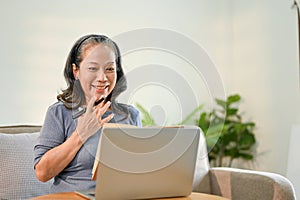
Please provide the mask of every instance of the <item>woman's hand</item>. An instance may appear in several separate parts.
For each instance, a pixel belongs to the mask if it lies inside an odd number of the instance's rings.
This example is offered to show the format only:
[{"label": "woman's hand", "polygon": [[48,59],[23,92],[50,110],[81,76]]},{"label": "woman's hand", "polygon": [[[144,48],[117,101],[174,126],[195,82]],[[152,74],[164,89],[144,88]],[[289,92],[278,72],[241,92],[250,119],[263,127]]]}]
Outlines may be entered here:
[{"label": "woman's hand", "polygon": [[76,130],[72,134],[65,142],[60,145],[53,148],[45,153],[35,167],[36,175],[39,180],[45,182],[58,175],[74,158],[86,140],[91,136],[97,132],[103,125],[105,123],[112,119],[113,115],[112,114],[102,120],[103,115],[110,106],[110,102],[102,102],[98,105],[94,107],[95,98],[92,98],[88,103],[86,113],[78,118],[78,124]]},{"label": "woman's hand", "polygon": [[110,115],[103,119],[102,118],[103,115],[111,105],[111,102],[109,101],[105,103],[103,101],[99,104],[96,106],[93,105],[96,100],[95,96],[89,100],[89,101],[87,105],[86,111],[83,115],[78,118],[78,124],[76,130],[77,133],[81,139],[82,143],[84,143],[87,139],[98,131],[103,125],[103,124],[108,122],[113,118],[113,114]]}]

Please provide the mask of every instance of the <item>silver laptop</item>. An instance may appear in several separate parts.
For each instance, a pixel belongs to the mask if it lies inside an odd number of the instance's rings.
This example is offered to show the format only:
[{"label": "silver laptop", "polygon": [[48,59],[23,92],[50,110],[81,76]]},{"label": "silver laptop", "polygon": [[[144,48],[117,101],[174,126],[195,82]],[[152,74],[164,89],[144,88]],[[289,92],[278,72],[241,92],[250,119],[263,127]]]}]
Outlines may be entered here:
[{"label": "silver laptop", "polygon": [[122,127],[114,128],[104,127],[100,139],[98,149],[98,161],[97,178],[95,194],[96,199],[102,199],[106,200],[115,199],[144,199],[170,197],[187,196],[191,194],[193,185],[193,180],[197,156],[197,152],[201,130],[197,127],[168,127],[134,128]]}]

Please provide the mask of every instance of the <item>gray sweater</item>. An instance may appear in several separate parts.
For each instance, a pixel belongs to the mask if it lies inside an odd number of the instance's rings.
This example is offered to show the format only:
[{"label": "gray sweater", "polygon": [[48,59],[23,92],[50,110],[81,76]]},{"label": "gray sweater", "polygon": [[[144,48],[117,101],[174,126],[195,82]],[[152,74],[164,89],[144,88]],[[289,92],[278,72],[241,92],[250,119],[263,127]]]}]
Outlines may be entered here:
[{"label": "gray sweater", "polygon": [[[64,170],[54,177],[54,181],[50,189],[52,193],[80,190],[88,190],[96,188],[95,187],[96,182],[91,180],[93,166],[101,130],[100,128],[96,133],[88,139],[68,166]],[[57,102],[48,108],[43,126],[39,137],[34,149],[34,166],[38,163],[44,154],[49,150],[63,143],[75,130],[78,121],[72,119],[72,110],[66,109],[62,102]],[[141,119],[138,110],[132,106],[127,105],[130,114],[129,117],[114,113],[114,117],[109,123],[118,123],[135,125],[141,127]],[[111,111],[107,111],[103,117],[105,117],[112,113]]]}]

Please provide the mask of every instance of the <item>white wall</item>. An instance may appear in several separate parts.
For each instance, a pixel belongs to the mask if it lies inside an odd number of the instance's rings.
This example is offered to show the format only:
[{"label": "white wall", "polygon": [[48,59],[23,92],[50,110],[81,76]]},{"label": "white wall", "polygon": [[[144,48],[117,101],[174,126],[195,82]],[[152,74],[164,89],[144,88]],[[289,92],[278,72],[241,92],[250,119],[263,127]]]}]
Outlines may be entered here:
[{"label": "white wall", "polygon": [[[288,161],[288,154],[295,154],[289,151],[290,137],[292,126],[298,124],[300,120],[299,91],[299,83],[300,85],[299,72],[297,42],[297,20],[296,10],[290,9],[292,1],[278,1],[261,1],[256,3],[243,1],[235,1],[234,8],[234,45],[233,52],[234,64],[233,77],[235,84],[231,86],[233,91],[238,91],[244,96],[245,100],[243,107],[251,118],[257,122],[258,144],[256,162],[256,167],[262,170],[278,172],[285,175]],[[299,195],[300,188],[295,188]],[[300,179],[300,177],[295,177],[295,179]]]},{"label": "white wall", "polygon": [[[59,1],[52,1],[42,2],[30,0],[25,2],[10,1],[1,4],[1,22],[2,26],[0,55],[2,60],[1,73],[1,90],[5,96],[2,100],[1,109],[4,113],[0,119],[0,124],[30,123],[39,124],[43,122],[44,114],[48,106],[55,101],[56,94],[64,85],[62,71],[67,54],[76,38],[88,33],[103,33],[112,37],[131,30],[150,27],[168,29],[185,35],[203,46],[209,46],[209,40],[212,50],[217,46],[225,52],[225,45],[215,41],[224,41],[222,33],[217,31],[222,24],[225,3],[208,3],[204,1],[192,1],[188,4],[184,1],[125,1],[118,1],[108,2],[92,0],[84,1],[74,1],[70,4]],[[158,60],[155,54],[147,61],[137,55],[132,58],[127,56],[128,64],[124,66],[126,71],[131,70],[131,65],[135,64],[164,63],[170,66],[178,65],[169,54],[169,59]],[[201,94],[203,99],[207,99],[207,90]],[[162,57],[162,52],[156,52]],[[126,57],[123,62],[126,64]]]},{"label": "white wall", "polygon": [[240,92],[244,96],[245,100],[243,107],[251,118],[257,122],[258,145],[257,167],[263,170],[268,170],[280,172],[284,174],[287,164],[287,158],[290,133],[292,125],[299,123],[299,87],[300,81],[298,76],[299,72],[297,53],[297,41],[296,37],[297,31],[296,10],[290,10],[291,2],[283,1],[262,1],[257,3],[242,1],[236,1],[234,5],[234,20],[233,73],[234,83],[231,90]]},{"label": "white wall", "polygon": [[[197,0],[189,1],[161,1],[157,0],[145,1],[100,1],[94,0],[78,1],[36,1],[32,0],[22,1],[13,0],[0,3],[0,20],[1,24],[0,41],[1,78],[0,83],[2,95],[0,107],[1,111],[0,124],[42,124],[45,112],[48,106],[54,102],[57,94],[64,85],[62,71],[67,54],[73,43],[79,36],[89,33],[102,33],[112,36],[135,29],[149,27],[168,29],[185,35],[204,47],[216,65],[223,80],[226,94],[240,93],[244,100],[240,108],[245,112],[244,118],[255,121],[257,125],[257,136],[258,144],[256,162],[250,166],[260,170],[274,171],[285,175],[291,126],[300,123],[299,100],[299,86],[297,48],[296,10],[290,10],[292,2],[284,0],[226,1]],[[124,58],[125,70],[130,71],[132,66],[153,63],[161,63],[179,68],[175,58],[160,52],[149,52],[149,58],[139,57],[138,54]],[[209,104],[209,92],[200,86],[203,90],[199,96],[199,102]],[[138,96],[137,101],[145,101],[146,106],[151,106],[153,102]],[[152,99],[158,99],[160,94],[154,93]],[[166,115],[172,115],[168,110]],[[199,79],[200,84],[205,84]],[[179,120],[175,118],[170,120]]]}]

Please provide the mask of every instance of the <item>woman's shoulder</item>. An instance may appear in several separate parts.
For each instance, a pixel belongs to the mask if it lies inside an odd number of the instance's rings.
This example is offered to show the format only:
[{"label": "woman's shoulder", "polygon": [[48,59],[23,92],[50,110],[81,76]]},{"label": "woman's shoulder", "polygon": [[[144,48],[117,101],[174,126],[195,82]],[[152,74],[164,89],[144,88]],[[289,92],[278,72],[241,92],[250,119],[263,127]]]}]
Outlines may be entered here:
[{"label": "woman's shoulder", "polygon": [[50,110],[59,110],[66,109],[63,103],[64,102],[58,101],[56,102],[55,102],[47,108]]},{"label": "woman's shoulder", "polygon": [[118,105],[122,106],[124,110],[127,110],[127,114],[126,121],[128,120],[129,124],[135,125],[137,126],[141,126],[140,112],[132,105],[128,104],[120,104]]},{"label": "woman's shoulder", "polygon": [[68,112],[70,112],[70,110],[66,108],[63,102],[59,101],[58,101],[54,103],[48,107],[48,112],[55,114],[64,114]]},{"label": "woman's shoulder", "polygon": [[133,116],[131,115],[135,116],[139,115],[139,112],[133,105],[120,103],[118,104],[120,105],[124,108],[126,108],[131,116]]}]

